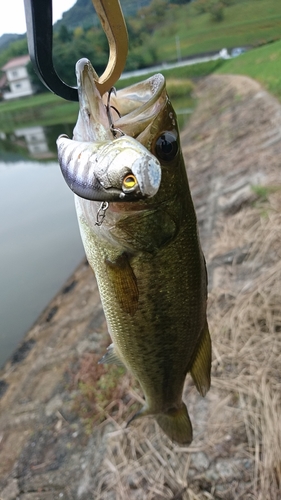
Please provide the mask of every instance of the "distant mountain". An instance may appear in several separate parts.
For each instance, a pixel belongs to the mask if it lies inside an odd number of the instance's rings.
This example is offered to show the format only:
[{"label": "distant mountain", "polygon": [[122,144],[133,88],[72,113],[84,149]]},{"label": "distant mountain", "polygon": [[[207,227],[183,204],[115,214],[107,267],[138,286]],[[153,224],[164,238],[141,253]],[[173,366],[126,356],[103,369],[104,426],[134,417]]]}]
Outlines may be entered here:
[{"label": "distant mountain", "polygon": [[[91,1],[87,0],[77,0],[75,4],[67,11],[63,13],[62,19],[58,20],[54,25],[54,31],[58,30],[61,25],[65,25],[69,30],[72,30],[79,26],[87,29],[92,26],[100,26],[100,22]],[[151,0],[120,0],[123,13],[125,18],[135,16],[137,11],[143,7],[151,3]],[[4,33],[0,38],[0,52],[5,51],[11,43],[21,39],[26,38],[26,34],[18,34]],[[22,55],[20,51],[18,55]]]},{"label": "distant mountain", "polygon": [[[61,25],[65,25],[70,31],[81,25],[84,29],[94,25],[100,25],[99,19],[95,11],[92,3],[88,0],[77,0],[77,2],[67,11],[63,13],[62,19],[58,20],[54,25],[54,30],[59,29]],[[135,16],[136,12],[143,7],[149,4],[152,0],[122,0],[120,1],[124,16],[127,17]],[[0,38],[0,50],[7,49],[10,44],[15,41],[24,37],[25,33],[21,35],[17,34],[5,33]]]},{"label": "distant mountain", "polygon": [[6,33],[0,36],[0,50],[6,49],[10,43],[22,38],[25,35],[13,34],[6,34]]},{"label": "distant mountain", "polygon": [[92,4],[89,0],[77,0],[77,2],[67,11],[63,13],[62,19],[58,20],[54,25],[54,30],[57,30],[61,25],[65,25],[69,29],[71,30],[79,26],[86,28],[98,22],[98,19]]},{"label": "distant mountain", "polygon": [[[55,30],[59,28],[63,23],[66,27],[71,30],[81,25],[84,29],[94,25],[98,25],[100,22],[92,4],[89,0],[77,0],[77,2],[67,11],[63,13],[62,19],[56,22],[54,26]],[[139,9],[149,4],[152,0],[121,0],[121,6],[125,17],[134,16]]]}]

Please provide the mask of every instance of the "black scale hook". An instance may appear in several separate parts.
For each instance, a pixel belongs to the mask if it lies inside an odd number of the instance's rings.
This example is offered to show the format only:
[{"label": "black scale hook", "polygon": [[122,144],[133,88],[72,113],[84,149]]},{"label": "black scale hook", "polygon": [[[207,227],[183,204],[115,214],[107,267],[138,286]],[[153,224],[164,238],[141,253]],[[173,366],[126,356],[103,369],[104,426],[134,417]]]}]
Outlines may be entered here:
[{"label": "black scale hook", "polygon": [[61,80],[54,69],[52,55],[53,40],[52,17],[52,0],[24,0],[27,31],[28,48],[32,64],[39,78],[48,89],[59,96],[71,101],[78,101],[78,91],[76,87],[71,87]]},{"label": "black scale hook", "polygon": [[[53,40],[52,17],[52,0],[24,0],[27,31],[28,48],[32,64],[38,76],[45,86],[54,93],[67,100],[74,101],[78,101],[78,92],[77,87],[71,87],[62,81],[54,69],[52,55]],[[108,0],[92,0],[108,40],[110,52],[108,64],[104,72],[96,83],[99,90],[102,95],[114,85],[120,76],[125,66],[128,49],[128,35],[119,0],[109,2]]]}]

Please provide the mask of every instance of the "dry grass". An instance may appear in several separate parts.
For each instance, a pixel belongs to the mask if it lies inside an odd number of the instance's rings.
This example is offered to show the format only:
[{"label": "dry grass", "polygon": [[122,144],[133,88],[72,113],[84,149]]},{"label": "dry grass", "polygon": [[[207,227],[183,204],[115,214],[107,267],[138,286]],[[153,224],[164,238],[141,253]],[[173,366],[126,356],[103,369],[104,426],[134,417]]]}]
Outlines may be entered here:
[{"label": "dry grass", "polygon": [[[222,245],[222,241],[227,242],[224,252],[231,248],[247,246],[251,249],[247,259],[242,266],[233,266],[225,283],[225,290],[220,289],[214,290],[211,296],[210,312],[214,335],[214,353],[215,351],[213,386],[215,390],[230,393],[237,396],[237,408],[239,415],[236,420],[242,416],[247,438],[243,448],[254,460],[254,468],[252,494],[254,499],[267,500],[280,499],[281,463],[281,423],[279,418],[281,406],[281,231],[281,194],[277,192],[269,197],[269,201],[240,212],[219,231],[221,237],[216,242],[217,251]],[[223,291],[225,295],[224,307],[220,306]],[[240,290],[236,288],[239,283]]]},{"label": "dry grass", "polygon": [[279,417],[281,408],[281,201],[280,190],[268,189],[268,196],[255,204],[246,206],[230,217],[224,216],[209,254],[209,260],[231,250],[239,248],[247,249],[247,255],[241,264],[234,259],[232,265],[222,265],[218,268],[214,287],[209,296],[209,319],[213,340],[213,372],[211,389],[205,400],[197,394],[188,377],[185,397],[194,427],[195,435],[192,445],[188,448],[182,448],[171,444],[152,419],[143,419],[126,428],[124,421],[137,402],[141,403],[141,393],[132,386],[129,376],[124,374],[122,394],[126,393],[128,398],[121,398],[102,409],[106,418],[100,426],[100,437],[106,448],[104,459],[95,479],[95,500],[159,500],[163,499],[186,500],[277,500],[281,498],[280,480],[281,476],[281,422]]}]

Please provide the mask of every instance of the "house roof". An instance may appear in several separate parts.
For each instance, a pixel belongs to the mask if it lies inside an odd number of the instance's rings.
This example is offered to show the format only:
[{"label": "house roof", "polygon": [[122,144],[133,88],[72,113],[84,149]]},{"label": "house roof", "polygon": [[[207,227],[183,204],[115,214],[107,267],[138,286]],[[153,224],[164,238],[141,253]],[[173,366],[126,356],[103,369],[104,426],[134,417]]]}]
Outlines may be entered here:
[{"label": "house roof", "polygon": [[21,66],[26,66],[30,59],[29,55],[23,55],[9,60],[1,69],[3,70],[1,71],[6,71],[13,68]]}]

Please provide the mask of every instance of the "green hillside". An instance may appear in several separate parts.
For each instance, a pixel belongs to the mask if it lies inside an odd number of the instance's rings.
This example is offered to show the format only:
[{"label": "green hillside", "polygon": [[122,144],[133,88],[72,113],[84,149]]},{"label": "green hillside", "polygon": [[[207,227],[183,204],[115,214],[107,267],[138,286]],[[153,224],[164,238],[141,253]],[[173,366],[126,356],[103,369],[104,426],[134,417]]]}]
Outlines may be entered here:
[{"label": "green hillside", "polygon": [[[98,26],[99,22],[98,16],[96,14],[91,1],[87,0],[78,0],[69,10],[64,13],[62,19],[56,22],[53,29],[57,30],[62,24],[66,25],[71,30],[79,26],[84,28],[88,28],[92,25]],[[123,12],[125,17],[135,16],[138,9],[150,3],[150,0],[138,0],[137,2],[134,0],[121,0],[121,4]]]},{"label": "green hillside", "polygon": [[199,15],[195,13],[196,0],[193,3],[171,10],[170,19],[166,21],[162,28],[158,28],[154,34],[155,43],[160,47],[158,56],[165,60],[175,59],[176,55],[175,36],[179,37],[181,53],[182,57],[200,53],[219,50],[225,47],[230,48],[241,46],[256,46],[281,38],[281,2],[277,0],[234,0],[233,5],[224,8],[222,21],[216,22],[211,18],[209,13]]}]

